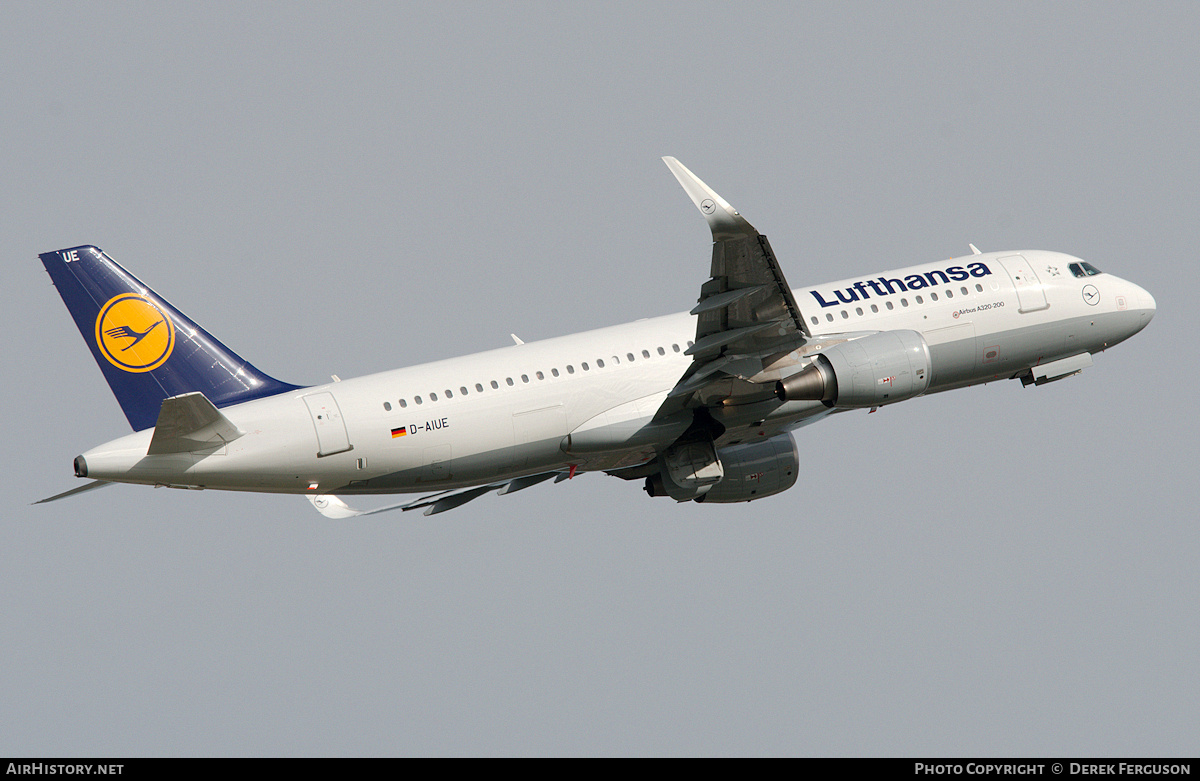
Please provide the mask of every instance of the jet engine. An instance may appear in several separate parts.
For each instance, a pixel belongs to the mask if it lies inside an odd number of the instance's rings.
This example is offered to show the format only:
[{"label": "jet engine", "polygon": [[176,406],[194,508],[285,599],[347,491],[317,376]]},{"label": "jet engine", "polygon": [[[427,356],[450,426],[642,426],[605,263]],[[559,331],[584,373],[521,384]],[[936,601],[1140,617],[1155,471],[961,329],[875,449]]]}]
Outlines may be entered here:
[{"label": "jet engine", "polygon": [[848,408],[875,407],[908,399],[922,394],[928,387],[931,373],[929,348],[922,335],[914,330],[897,330],[877,333],[863,338],[838,344],[816,355],[810,364],[799,372],[776,383],[776,395],[783,401],[822,401],[827,407]]},{"label": "jet engine", "polygon": [[795,441],[790,433],[784,433],[764,440],[720,449],[718,453],[724,466],[724,478],[706,493],[694,500],[698,502],[727,503],[751,501],[785,491],[794,485],[798,477],[799,456]]},{"label": "jet engine", "polygon": [[693,500],[697,502],[728,503],[750,501],[779,493],[791,487],[797,481],[799,459],[796,445],[791,433],[785,433],[764,440],[722,448],[716,451],[721,477],[705,486],[703,490],[685,494],[676,482],[666,483],[672,479],[671,471],[664,465],[660,472],[647,478],[645,489],[650,496],[670,495],[678,501]]}]

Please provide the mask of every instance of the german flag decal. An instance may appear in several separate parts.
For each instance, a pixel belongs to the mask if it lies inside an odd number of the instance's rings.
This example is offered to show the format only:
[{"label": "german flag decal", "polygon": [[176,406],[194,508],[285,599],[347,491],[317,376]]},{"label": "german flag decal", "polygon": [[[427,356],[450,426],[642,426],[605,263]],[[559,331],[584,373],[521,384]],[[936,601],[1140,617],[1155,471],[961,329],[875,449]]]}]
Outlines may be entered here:
[{"label": "german flag decal", "polygon": [[400,427],[391,429],[392,438],[396,438],[406,436],[407,432],[406,427]]}]

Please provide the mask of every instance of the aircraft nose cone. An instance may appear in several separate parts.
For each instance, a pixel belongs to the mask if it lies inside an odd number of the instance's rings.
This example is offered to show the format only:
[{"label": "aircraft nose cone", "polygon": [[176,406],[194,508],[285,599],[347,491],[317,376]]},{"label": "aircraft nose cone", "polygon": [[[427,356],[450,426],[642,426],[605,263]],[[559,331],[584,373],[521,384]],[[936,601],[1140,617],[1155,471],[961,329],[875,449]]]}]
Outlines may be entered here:
[{"label": "aircraft nose cone", "polygon": [[1139,332],[1146,327],[1153,318],[1156,312],[1156,302],[1153,296],[1145,289],[1133,284],[1130,299],[1137,302],[1136,311],[1138,318],[1137,323],[1133,327],[1132,333]]},{"label": "aircraft nose cone", "polygon": [[1139,287],[1138,290],[1141,303],[1141,308],[1147,313],[1147,322],[1152,319],[1156,311],[1156,302],[1153,296],[1143,288]]}]

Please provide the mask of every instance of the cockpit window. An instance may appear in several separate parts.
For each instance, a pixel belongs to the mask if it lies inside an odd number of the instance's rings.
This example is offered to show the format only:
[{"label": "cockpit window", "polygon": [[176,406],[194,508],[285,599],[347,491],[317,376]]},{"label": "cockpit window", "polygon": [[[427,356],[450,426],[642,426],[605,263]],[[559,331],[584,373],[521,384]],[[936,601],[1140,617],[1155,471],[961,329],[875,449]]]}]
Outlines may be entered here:
[{"label": "cockpit window", "polygon": [[1102,272],[1089,263],[1084,262],[1074,263],[1069,264],[1069,269],[1075,277],[1079,278],[1101,274]]}]

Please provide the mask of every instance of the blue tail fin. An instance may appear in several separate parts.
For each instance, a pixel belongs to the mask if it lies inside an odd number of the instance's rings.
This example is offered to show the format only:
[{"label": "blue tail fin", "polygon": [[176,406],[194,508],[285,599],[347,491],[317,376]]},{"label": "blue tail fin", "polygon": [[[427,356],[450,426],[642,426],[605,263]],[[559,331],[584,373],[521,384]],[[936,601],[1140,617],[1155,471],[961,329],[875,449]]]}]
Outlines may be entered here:
[{"label": "blue tail fin", "polygon": [[135,432],[155,426],[163,399],[191,392],[201,392],[218,408],[299,388],[264,374],[224,346],[94,246],[82,246],[39,255]]}]

